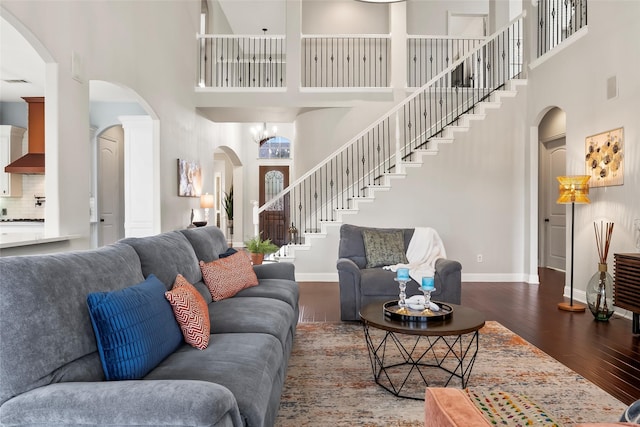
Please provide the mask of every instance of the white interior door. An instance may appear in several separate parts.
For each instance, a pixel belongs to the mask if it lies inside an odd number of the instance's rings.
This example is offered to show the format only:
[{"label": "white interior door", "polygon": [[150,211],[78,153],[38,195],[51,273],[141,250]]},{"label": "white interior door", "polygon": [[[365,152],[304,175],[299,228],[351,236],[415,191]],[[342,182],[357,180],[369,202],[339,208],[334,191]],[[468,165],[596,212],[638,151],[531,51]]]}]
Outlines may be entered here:
[{"label": "white interior door", "polygon": [[543,224],[544,238],[543,266],[564,271],[566,267],[566,206],[555,203],[558,197],[558,182],[556,177],[566,175],[566,142],[564,137],[543,144],[542,164],[541,165],[544,207]]},{"label": "white interior door", "polygon": [[123,173],[122,146],[124,138],[124,134],[121,126],[116,126],[102,133],[98,138],[99,152],[98,200],[99,216],[98,246],[103,246],[113,243],[124,237],[123,200]]}]

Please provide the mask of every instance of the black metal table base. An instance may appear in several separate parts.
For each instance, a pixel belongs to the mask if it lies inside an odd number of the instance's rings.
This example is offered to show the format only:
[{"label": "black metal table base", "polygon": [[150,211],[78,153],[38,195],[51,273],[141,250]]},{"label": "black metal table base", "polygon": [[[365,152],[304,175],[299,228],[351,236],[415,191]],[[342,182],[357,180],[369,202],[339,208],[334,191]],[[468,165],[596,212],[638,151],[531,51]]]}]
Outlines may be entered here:
[{"label": "black metal table base", "polygon": [[447,387],[454,378],[460,379],[461,388],[466,388],[479,348],[479,331],[460,335],[440,336],[412,335],[387,331],[371,327],[364,322],[364,332],[375,382],[389,392],[398,397],[420,400],[424,400],[425,388],[429,386]]}]

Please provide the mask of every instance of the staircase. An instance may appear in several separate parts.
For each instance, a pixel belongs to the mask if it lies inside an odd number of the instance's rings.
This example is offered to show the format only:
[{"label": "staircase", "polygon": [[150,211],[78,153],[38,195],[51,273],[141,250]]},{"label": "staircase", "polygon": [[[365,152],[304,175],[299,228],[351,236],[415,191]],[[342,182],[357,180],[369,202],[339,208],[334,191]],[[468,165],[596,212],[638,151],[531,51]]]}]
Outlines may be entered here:
[{"label": "staircase", "polygon": [[[378,192],[390,190],[395,179],[405,179],[410,169],[421,166],[425,157],[438,154],[440,144],[452,144],[459,133],[468,131],[476,121],[484,120],[488,110],[500,108],[504,99],[516,95],[519,86],[527,83],[519,78],[522,67],[522,28],[523,14],[452,64],[327,158],[257,210],[255,217],[280,200],[288,207],[291,221],[297,229],[297,233],[289,244],[282,247],[273,257],[280,260],[293,262],[301,251],[308,251],[315,246],[322,246],[321,242],[333,230],[338,230],[346,217],[357,214],[363,203],[373,203]],[[472,85],[462,87],[451,85],[455,73],[458,77],[462,70]]]}]

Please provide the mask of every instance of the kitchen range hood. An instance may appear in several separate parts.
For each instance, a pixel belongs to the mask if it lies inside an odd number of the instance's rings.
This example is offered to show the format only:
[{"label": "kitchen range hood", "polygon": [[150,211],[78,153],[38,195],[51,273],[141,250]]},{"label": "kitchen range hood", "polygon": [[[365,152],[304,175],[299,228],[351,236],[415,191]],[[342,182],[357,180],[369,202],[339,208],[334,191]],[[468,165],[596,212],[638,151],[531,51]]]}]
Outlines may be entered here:
[{"label": "kitchen range hood", "polygon": [[28,152],[23,156],[15,160],[4,168],[5,172],[9,173],[24,174],[44,174],[45,172],[44,116],[44,97],[22,97],[28,104]]}]

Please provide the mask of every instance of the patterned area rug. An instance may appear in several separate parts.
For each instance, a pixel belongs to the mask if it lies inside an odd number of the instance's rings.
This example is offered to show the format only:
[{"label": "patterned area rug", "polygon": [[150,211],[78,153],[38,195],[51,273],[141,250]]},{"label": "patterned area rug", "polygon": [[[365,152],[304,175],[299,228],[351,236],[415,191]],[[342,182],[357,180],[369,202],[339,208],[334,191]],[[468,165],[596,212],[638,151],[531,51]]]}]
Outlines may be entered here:
[{"label": "patterned area rug", "polygon": [[[359,323],[299,323],[276,423],[276,427],[309,426],[387,426],[410,427],[424,425],[424,402],[396,397],[375,384],[362,327]],[[468,388],[484,391],[498,390],[525,395],[550,413],[555,420],[567,426],[580,422],[610,422],[618,420],[626,406],[584,378],[555,360],[497,322],[488,321],[480,333],[480,349],[469,379]],[[453,386],[461,386],[458,379]]]}]

